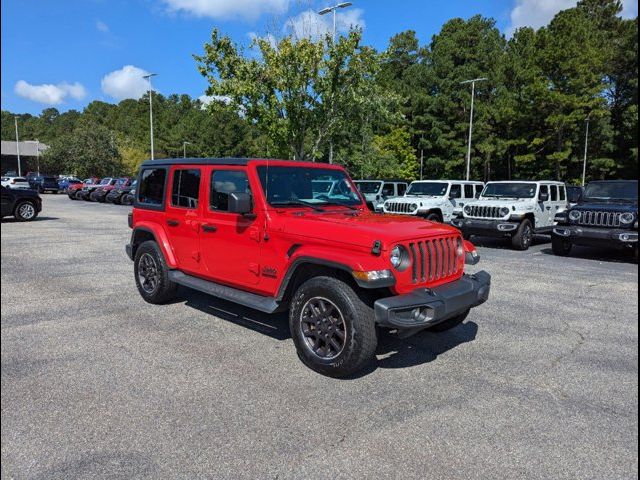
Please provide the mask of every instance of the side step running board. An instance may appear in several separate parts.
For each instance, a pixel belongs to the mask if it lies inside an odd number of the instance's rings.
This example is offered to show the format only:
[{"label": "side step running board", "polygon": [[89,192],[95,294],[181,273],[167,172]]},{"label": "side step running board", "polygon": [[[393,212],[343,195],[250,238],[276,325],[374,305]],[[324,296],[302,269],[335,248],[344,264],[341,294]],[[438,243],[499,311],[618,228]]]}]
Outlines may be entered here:
[{"label": "side step running board", "polygon": [[176,270],[171,270],[169,273],[169,279],[174,282],[189,288],[191,288],[216,297],[267,313],[272,313],[278,308],[279,304],[274,298],[257,295],[230,287],[222,285],[195,277]]}]

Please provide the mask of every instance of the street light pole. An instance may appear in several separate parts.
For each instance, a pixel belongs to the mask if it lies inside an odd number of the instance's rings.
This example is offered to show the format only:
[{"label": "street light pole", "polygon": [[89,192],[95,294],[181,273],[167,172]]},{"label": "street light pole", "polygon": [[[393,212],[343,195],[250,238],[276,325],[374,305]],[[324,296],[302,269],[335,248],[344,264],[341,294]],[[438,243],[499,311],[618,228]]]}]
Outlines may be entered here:
[{"label": "street light pole", "polygon": [[154,73],[150,73],[142,77],[147,79],[149,87],[149,94],[150,116],[150,138],[151,156],[151,160],[154,160],[154,143],[153,122],[152,99],[152,92],[151,77],[158,75]]},{"label": "street light pole", "polygon": [[36,148],[36,152],[37,168],[37,172],[38,176],[40,176],[40,172],[39,157],[39,140],[37,139],[35,140]]},{"label": "street light pole", "polygon": [[183,141],[183,158],[186,158],[186,145],[188,144],[190,145],[191,143],[187,141]]},{"label": "street light pole", "polygon": [[15,126],[16,145],[17,157],[18,175],[20,178],[21,174],[21,166],[20,149],[19,144],[18,123],[18,118],[16,115],[14,118]]},{"label": "street light pole", "polygon": [[468,140],[467,157],[466,162],[466,181],[470,180],[471,151],[472,139],[473,119],[474,107],[475,85],[476,82],[485,81],[488,79],[483,77],[484,78],[479,78],[468,80],[461,82],[461,84],[466,84],[471,83],[472,89],[470,115],[469,129]]},{"label": "street light pole", "polygon": [[585,136],[584,149],[583,166],[582,183],[583,188],[586,182],[586,172],[587,160],[588,142],[589,126],[590,116],[590,112],[585,119]]}]

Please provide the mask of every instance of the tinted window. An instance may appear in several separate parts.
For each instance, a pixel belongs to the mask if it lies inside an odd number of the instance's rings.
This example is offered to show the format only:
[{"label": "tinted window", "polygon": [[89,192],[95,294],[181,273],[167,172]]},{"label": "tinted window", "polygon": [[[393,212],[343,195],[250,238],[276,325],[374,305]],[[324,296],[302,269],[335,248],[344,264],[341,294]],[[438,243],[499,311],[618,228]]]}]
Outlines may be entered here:
[{"label": "tinted window", "polygon": [[448,185],[447,183],[435,182],[412,182],[407,191],[407,195],[420,195],[441,196],[445,195]]},{"label": "tinted window", "polygon": [[549,194],[549,186],[547,185],[542,185],[540,186],[539,197],[537,198],[542,198],[540,197],[544,194]]},{"label": "tinted window", "polygon": [[556,185],[550,187],[551,189],[551,201],[557,201],[558,199],[558,186],[554,186]]},{"label": "tinted window", "polygon": [[397,185],[398,193],[399,196],[401,196],[405,194],[407,187],[407,185],[403,183]]},{"label": "tinted window", "polygon": [[483,197],[510,198],[534,198],[537,187],[535,183],[488,183],[484,188],[482,195]]},{"label": "tinted window", "polygon": [[141,179],[140,186],[138,190],[138,202],[147,205],[162,205],[166,173],[166,169],[157,168],[157,169],[149,168],[151,169],[144,169],[141,174]]},{"label": "tinted window", "polygon": [[609,200],[613,199],[628,200],[638,200],[638,181],[628,181],[608,182],[604,181],[602,182],[592,182],[588,184],[585,190],[584,195],[585,198],[596,200]]},{"label": "tinted window", "polygon": [[386,197],[395,195],[394,190],[394,184],[386,183],[383,185],[382,195]]},{"label": "tinted window", "polygon": [[210,206],[212,210],[228,211],[228,198],[230,193],[238,192],[241,193],[250,193],[250,190],[247,176],[244,171],[221,170],[213,172],[211,177],[210,194]]},{"label": "tinted window", "polygon": [[174,206],[188,208],[197,208],[199,195],[200,174],[200,170],[194,169],[182,169],[180,170],[175,170],[173,176],[173,180],[171,201],[171,205]]},{"label": "tinted window", "polygon": [[472,185],[467,184],[465,185],[464,186],[464,197],[467,198],[473,198],[474,196],[474,186]]},{"label": "tinted window", "polygon": [[560,186],[559,189],[559,197],[560,201],[565,201],[566,199],[566,195],[565,186]]},{"label": "tinted window", "polygon": [[483,188],[483,186],[481,185],[475,185],[474,187],[475,193],[474,197],[477,198],[479,198],[482,192]]},{"label": "tinted window", "polygon": [[457,184],[455,184],[451,186],[450,193],[450,197],[453,198],[461,198],[462,190],[461,185]]},{"label": "tinted window", "polygon": [[354,182],[361,193],[366,194],[373,194],[378,193],[382,182],[368,181],[357,181]]}]

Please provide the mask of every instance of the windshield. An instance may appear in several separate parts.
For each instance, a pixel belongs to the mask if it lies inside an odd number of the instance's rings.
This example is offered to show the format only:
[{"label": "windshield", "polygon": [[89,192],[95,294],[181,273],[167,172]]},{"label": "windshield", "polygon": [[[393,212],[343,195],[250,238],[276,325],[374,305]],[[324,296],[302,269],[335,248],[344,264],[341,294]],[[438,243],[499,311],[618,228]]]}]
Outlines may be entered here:
[{"label": "windshield", "polygon": [[350,206],[361,205],[361,199],[349,181],[347,176],[342,170],[315,168],[274,166],[274,167],[261,166],[257,169],[261,184],[270,205],[285,205],[298,206],[306,204],[321,206],[328,204],[341,204]]},{"label": "windshield", "polygon": [[625,200],[638,201],[638,182],[628,181],[630,182],[590,182],[585,189],[584,198],[596,200]]},{"label": "windshield", "polygon": [[448,183],[436,182],[423,182],[417,183],[413,182],[409,187],[405,195],[420,195],[441,196],[445,195],[448,187]]},{"label": "windshield", "polygon": [[377,194],[380,189],[382,185],[382,182],[370,181],[356,181],[354,182],[361,193],[366,194]]},{"label": "windshield", "polygon": [[537,186],[535,183],[488,183],[480,196],[485,197],[519,198],[534,198],[536,194]]},{"label": "windshield", "polygon": [[99,185],[107,185],[111,182],[111,178],[105,178],[100,181]]}]

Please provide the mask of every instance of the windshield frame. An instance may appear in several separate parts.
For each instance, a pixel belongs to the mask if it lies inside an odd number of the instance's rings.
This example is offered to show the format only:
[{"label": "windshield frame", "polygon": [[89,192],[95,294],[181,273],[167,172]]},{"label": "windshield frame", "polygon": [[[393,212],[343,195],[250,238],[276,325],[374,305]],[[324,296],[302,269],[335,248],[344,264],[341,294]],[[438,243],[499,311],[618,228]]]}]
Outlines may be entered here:
[{"label": "windshield frame", "polygon": [[[447,196],[450,190],[450,183],[443,181],[417,181],[410,184],[405,192],[404,196],[412,196],[410,195],[418,196],[422,195],[426,196],[439,197],[443,197]],[[414,185],[416,186],[423,185],[445,185],[446,187],[444,193],[440,194],[422,193],[412,193],[411,190]]]},{"label": "windshield frame", "polygon": [[[483,189],[481,193],[480,198],[487,199],[514,198],[519,199],[526,199],[528,200],[537,198],[539,194],[539,189],[540,185],[535,182],[488,182]],[[535,186],[534,192],[532,196],[518,196],[506,194],[502,195],[486,195],[487,189],[495,185],[519,185],[525,188],[528,186]]]}]

